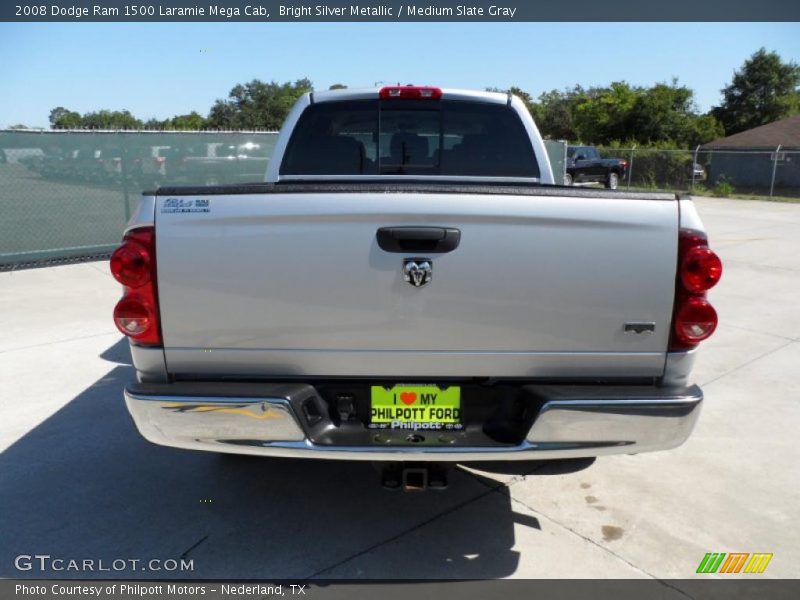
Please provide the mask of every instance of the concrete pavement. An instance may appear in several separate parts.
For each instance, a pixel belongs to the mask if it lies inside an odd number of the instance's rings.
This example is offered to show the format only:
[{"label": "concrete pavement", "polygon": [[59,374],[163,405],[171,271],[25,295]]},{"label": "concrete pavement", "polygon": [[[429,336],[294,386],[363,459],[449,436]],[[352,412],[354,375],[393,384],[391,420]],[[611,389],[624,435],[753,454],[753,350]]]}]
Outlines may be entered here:
[{"label": "concrete pavement", "polygon": [[694,376],[707,395],[696,432],[682,448],[661,453],[601,458],[594,462],[487,465],[456,469],[446,493],[405,494],[382,491],[371,465],[223,457],[153,446],[140,438],[122,405],[121,389],[133,375],[127,348],[109,318],[120,289],[100,262],[0,274],[0,577],[79,577],[87,573],[16,571],[13,559],[20,554],[47,554],[61,558],[128,559],[193,559],[193,572],[124,571],[94,575],[136,577],[256,578],[361,577],[373,578],[596,577],[689,578],[706,552],[773,552],[765,577],[796,577],[800,552],[796,526],[800,515],[800,385],[797,378],[800,348],[800,205],[701,198],[696,201],[714,247],[726,262],[723,282],[710,294],[722,324],[701,350]]}]

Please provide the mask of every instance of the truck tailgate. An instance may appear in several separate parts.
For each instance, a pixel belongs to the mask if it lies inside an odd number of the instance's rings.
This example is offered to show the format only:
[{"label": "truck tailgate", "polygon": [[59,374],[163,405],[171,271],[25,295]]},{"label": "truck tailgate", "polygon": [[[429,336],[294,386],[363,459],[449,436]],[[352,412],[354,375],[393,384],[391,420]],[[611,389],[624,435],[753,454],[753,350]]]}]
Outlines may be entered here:
[{"label": "truck tailgate", "polygon": [[[628,195],[541,195],[372,192],[290,193],[159,196],[156,203],[158,290],[167,368],[173,374],[249,376],[451,377],[655,377],[663,372],[674,294],[678,232],[678,202],[668,197],[635,198]],[[375,236],[379,228],[406,226],[453,227],[462,232],[458,248],[445,254],[390,253],[380,249]],[[432,259],[432,281],[416,288],[402,278],[403,259],[418,256]],[[625,324],[655,323],[653,332],[625,332]]]}]

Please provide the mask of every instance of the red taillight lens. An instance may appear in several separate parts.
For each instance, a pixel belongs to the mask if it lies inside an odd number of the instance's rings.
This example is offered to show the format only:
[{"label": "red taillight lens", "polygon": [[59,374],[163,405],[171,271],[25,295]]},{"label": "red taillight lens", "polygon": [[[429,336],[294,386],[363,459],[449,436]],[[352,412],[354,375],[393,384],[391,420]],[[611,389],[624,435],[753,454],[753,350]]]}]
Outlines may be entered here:
[{"label": "red taillight lens", "polygon": [[125,296],[116,306],[114,310],[114,317],[115,323],[119,330],[124,334],[132,337],[141,336],[151,329],[154,321],[154,317],[152,308],[145,299],[135,296]]},{"label": "red taillight lens", "polygon": [[670,351],[679,351],[691,349],[712,335],[717,326],[718,320],[716,311],[706,299],[706,291],[718,283],[722,274],[722,263],[718,256],[708,248],[706,235],[695,230],[681,229],[679,235],[678,266],[673,318],[673,330],[670,343]]},{"label": "red taillight lens", "polygon": [[442,92],[440,88],[433,87],[413,86],[388,86],[380,89],[379,96],[382,99],[416,99],[439,100],[442,96]]},{"label": "red taillight lens", "polygon": [[722,263],[718,256],[706,246],[694,246],[689,249],[684,256],[681,265],[680,274],[684,287],[691,292],[701,292],[709,290],[720,280],[722,273]]},{"label": "red taillight lens", "polygon": [[710,337],[716,328],[718,321],[717,313],[711,304],[703,297],[693,296],[687,298],[676,313],[674,321],[674,333],[678,341],[687,345],[693,345]]},{"label": "red taillight lens", "polygon": [[117,327],[122,333],[141,345],[158,346],[162,345],[157,298],[156,277],[155,232],[153,227],[144,227],[129,231],[124,237],[122,245],[111,255],[110,268],[113,275],[123,286],[123,297],[114,309],[114,321]]},{"label": "red taillight lens", "polygon": [[112,274],[116,280],[125,286],[132,288],[137,288],[149,282],[151,269],[149,252],[146,247],[134,241],[130,240],[123,243],[111,256],[110,267]]}]

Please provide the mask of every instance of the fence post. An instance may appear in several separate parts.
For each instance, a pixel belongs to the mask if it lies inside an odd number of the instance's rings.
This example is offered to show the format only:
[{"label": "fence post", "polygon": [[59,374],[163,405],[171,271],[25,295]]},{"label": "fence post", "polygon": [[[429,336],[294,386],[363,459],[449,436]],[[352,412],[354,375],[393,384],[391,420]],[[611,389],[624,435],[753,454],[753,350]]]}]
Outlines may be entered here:
[{"label": "fence post", "polygon": [[634,144],[630,152],[629,158],[630,158],[629,162],[629,166],[627,176],[627,188],[630,188],[632,171],[633,171],[634,152],[635,152],[636,145]]},{"label": "fence post", "polygon": [[782,145],[779,144],[775,152],[773,160],[773,165],[771,181],[770,191],[769,195],[771,199],[773,197],[775,178],[779,152]]},{"label": "fence post", "polygon": [[692,160],[691,169],[692,178],[691,179],[691,190],[694,191],[695,183],[695,172],[700,145],[698,144],[695,149]]}]

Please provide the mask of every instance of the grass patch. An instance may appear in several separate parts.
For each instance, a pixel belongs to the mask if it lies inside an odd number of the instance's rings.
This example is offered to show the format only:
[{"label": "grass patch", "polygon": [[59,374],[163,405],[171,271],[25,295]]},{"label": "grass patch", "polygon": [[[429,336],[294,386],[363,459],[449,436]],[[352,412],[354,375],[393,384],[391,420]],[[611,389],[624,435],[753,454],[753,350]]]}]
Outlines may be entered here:
[{"label": "grass patch", "polygon": [[718,184],[712,188],[708,188],[701,184],[696,184],[694,188],[690,193],[697,196],[707,196],[720,197],[744,200],[767,201],[785,203],[796,203],[800,204],[800,189],[788,188],[776,188],[772,197],[769,196],[768,190],[756,189],[737,189],[728,183],[724,182]]}]

